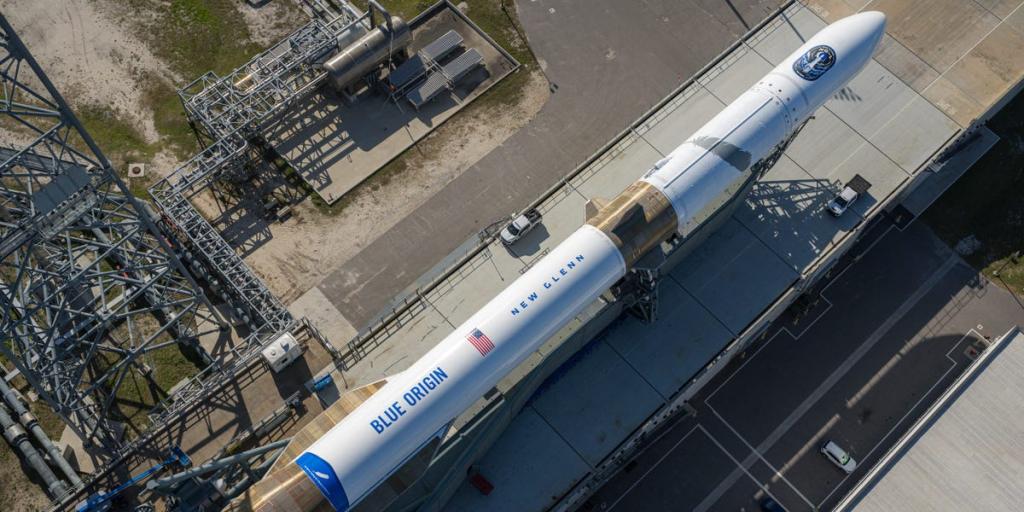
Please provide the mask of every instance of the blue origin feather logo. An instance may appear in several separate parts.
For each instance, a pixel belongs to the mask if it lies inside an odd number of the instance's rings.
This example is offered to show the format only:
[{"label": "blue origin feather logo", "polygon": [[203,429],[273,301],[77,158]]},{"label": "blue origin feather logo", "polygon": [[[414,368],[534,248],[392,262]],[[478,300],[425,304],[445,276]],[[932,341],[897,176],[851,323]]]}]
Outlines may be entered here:
[{"label": "blue origin feather logo", "polygon": [[336,473],[327,461],[310,452],[304,452],[294,461],[310,478],[314,484],[327,499],[336,511],[343,512],[349,509],[349,501],[346,493]]},{"label": "blue origin feather logo", "polygon": [[826,45],[820,45],[812,48],[805,53],[793,63],[793,69],[796,74],[809,81],[814,81],[819,78],[833,66],[836,60],[836,55],[834,50],[830,47]]}]

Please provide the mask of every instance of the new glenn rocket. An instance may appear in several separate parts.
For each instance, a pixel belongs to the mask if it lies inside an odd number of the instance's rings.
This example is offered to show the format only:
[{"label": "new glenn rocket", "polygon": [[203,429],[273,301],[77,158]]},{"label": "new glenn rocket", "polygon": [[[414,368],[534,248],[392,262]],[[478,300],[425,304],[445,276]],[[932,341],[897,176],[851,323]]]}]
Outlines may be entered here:
[{"label": "new glenn rocket", "polygon": [[885,30],[885,16],[879,12],[865,12],[839,20],[820,31],[616,197],[601,207],[578,229],[405,371],[387,378],[387,382],[291,462],[304,472],[249,496],[249,507],[259,510],[309,510],[298,495],[315,487],[337,511],[345,511],[361,500],[428,442],[443,434],[448,425],[596,298],[622,278],[643,255],[673,235],[687,237],[742,189],[756,165],[785,144],[818,108],[849,82],[868,63]]}]

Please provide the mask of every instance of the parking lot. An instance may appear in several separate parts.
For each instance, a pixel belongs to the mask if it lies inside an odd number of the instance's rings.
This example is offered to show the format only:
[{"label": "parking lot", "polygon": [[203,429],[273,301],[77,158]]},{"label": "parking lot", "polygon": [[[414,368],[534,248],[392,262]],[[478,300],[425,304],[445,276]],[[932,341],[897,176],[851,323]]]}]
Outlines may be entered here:
[{"label": "parking lot", "polygon": [[[830,509],[923,411],[964,370],[988,342],[1024,320],[1024,311],[1006,291],[984,280],[924,226],[915,223],[903,231],[883,218],[836,267],[810,300],[788,311],[767,330],[762,340],[729,365],[692,400],[693,413],[673,424],[633,463],[589,500],[596,510],[758,510],[758,502],[769,494],[789,510]],[[827,439],[837,442],[858,461],[858,468],[849,476],[826,460],[818,450]]]}]

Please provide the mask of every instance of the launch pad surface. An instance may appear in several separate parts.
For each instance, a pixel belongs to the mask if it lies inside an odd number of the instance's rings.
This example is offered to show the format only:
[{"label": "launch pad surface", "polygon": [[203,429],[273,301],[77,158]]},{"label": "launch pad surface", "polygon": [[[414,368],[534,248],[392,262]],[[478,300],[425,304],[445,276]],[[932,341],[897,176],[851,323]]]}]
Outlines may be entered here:
[{"label": "launch pad surface", "polygon": [[[713,373],[707,366],[717,358],[732,358],[737,343],[752,338],[847,251],[875,215],[899,202],[934,156],[1002,96],[975,96],[962,80],[960,92],[940,84],[957,81],[954,71],[964,62],[982,62],[970,52],[984,47],[985,32],[961,35],[983,40],[957,46],[964,53],[952,59],[951,76],[923,77],[934,64],[918,56],[909,36],[924,28],[895,26],[890,31],[876,60],[808,124],[776,166],[759,183],[723,226],[674,268],[661,268],[658,320],[649,326],[626,316],[584,348],[542,385],[476,467],[496,488],[486,497],[464,480],[448,506],[455,510],[473,510],[485,505],[492,510],[542,509],[553,504],[596,468],[640,426],[669,401],[697,390]],[[359,386],[405,368],[582,223],[587,199],[613,196],[677,144],[680,134],[692,133],[811,34],[847,12],[829,11],[817,3],[812,10],[796,3],[660,104],[537,205],[546,222],[510,249],[493,243],[464,261],[436,287],[425,293],[378,335],[363,339],[342,373],[350,386]],[[871,191],[839,219],[828,215],[823,206],[856,173],[871,181]],[[574,324],[514,373],[500,392],[513,391],[519,379],[543,364],[543,357],[556,352],[560,342],[583,326]],[[986,90],[1007,90],[1024,72],[1017,62],[1001,63],[1012,74],[993,78]],[[472,419],[490,405],[487,397],[455,422],[457,428],[480,428]],[[969,110],[957,99],[969,95],[978,107]],[[978,157],[986,148],[977,146],[964,153]],[[987,33],[1000,35],[1001,21]],[[982,136],[975,145],[995,142]],[[599,300],[594,309],[607,307]]]}]

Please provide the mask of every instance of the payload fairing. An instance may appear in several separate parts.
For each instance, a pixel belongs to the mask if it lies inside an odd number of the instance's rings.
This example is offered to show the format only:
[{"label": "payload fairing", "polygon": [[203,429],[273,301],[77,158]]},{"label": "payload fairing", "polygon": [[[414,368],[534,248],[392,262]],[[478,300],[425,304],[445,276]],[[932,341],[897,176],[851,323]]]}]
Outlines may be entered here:
[{"label": "payload fairing", "polygon": [[[808,118],[867,64],[884,32],[885,16],[878,12],[866,12],[845,18],[823,29],[608,204],[601,207],[587,222],[403,373],[389,377],[387,383],[294,460],[335,509],[344,512],[367,495],[427,443],[443,433],[449,424],[584,308],[625,275],[644,254],[674,234],[689,236],[743,188],[754,166],[785,144]],[[252,505],[279,503],[272,496],[259,496]]]}]

